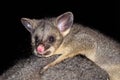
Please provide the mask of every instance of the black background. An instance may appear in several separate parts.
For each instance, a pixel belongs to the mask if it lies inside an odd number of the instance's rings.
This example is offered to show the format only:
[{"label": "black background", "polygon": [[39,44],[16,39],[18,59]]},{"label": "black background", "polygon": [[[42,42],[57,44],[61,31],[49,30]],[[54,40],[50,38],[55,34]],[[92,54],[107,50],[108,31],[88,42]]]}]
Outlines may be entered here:
[{"label": "black background", "polygon": [[0,47],[1,45],[0,62],[0,73],[1,73],[7,69],[11,66],[12,66],[20,59],[26,58],[30,56],[28,55],[31,55],[31,47],[30,42],[31,42],[30,38],[30,34],[24,27],[19,20],[23,17],[40,19],[46,17],[55,17],[63,13],[68,11],[72,11],[74,14],[74,22],[76,22],[85,25],[90,26],[90,27],[98,30],[104,34],[111,37],[119,42],[120,42],[120,28],[119,30],[120,24],[120,6],[119,1],[114,1],[116,0],[110,1],[97,1],[99,0],[91,1],[92,0],[86,1],[75,1],[70,0],[65,2],[65,0],[63,1],[53,1],[49,2],[44,0],[45,1],[38,1],[38,2],[34,0],[35,1],[17,1],[11,2],[5,1],[7,2],[1,2],[2,5],[0,11],[0,20],[1,25],[0,26],[1,38],[1,42]]}]

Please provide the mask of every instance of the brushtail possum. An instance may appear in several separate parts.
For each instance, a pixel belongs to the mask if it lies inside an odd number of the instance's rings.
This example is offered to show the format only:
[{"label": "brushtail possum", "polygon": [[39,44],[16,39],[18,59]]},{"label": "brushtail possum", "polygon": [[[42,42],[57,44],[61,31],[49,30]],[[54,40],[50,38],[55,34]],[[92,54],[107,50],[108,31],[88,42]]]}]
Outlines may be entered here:
[{"label": "brushtail possum", "polygon": [[120,44],[117,43],[117,42],[110,38],[104,35],[97,31],[84,26],[79,24],[73,24],[73,21],[74,17],[72,12],[66,12],[56,18],[51,18],[36,20],[38,19],[21,18],[21,21],[22,23],[25,27],[31,34],[32,42],[33,49],[35,54],[36,55],[40,57],[49,57],[53,55],[60,54],[60,56],[54,61],[50,63],[43,68],[43,72],[44,71],[50,67],[54,66],[55,65],[68,58],[71,58],[77,55],[84,55],[95,63],[102,68],[107,71],[110,76],[110,80],[119,80],[120,78]]}]

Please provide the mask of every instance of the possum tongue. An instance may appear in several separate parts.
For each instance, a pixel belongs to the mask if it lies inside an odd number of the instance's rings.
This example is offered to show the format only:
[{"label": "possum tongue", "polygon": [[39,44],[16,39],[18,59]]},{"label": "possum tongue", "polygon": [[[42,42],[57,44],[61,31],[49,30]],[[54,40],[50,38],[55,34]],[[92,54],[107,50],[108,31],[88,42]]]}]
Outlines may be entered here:
[{"label": "possum tongue", "polygon": [[43,53],[45,49],[43,45],[39,45],[37,48],[37,52],[40,54],[44,54]]}]

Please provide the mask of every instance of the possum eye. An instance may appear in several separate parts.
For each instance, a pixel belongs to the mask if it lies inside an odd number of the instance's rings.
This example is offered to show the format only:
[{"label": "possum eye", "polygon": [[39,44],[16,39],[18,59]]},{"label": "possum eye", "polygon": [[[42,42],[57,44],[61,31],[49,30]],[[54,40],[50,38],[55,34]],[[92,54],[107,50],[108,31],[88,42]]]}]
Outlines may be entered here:
[{"label": "possum eye", "polygon": [[56,40],[55,39],[53,36],[49,36],[49,39],[48,39],[50,43],[52,43]]},{"label": "possum eye", "polygon": [[38,37],[36,35],[35,37],[35,43],[38,43],[39,41]]}]

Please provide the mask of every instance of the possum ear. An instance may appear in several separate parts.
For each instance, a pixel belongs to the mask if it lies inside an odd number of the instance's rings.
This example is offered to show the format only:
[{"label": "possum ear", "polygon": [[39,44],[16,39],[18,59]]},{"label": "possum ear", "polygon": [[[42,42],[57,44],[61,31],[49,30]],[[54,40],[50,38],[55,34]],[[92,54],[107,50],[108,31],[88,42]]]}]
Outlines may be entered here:
[{"label": "possum ear", "polygon": [[33,20],[26,18],[21,18],[21,22],[30,33],[33,33],[34,29],[34,27]]},{"label": "possum ear", "polygon": [[63,36],[66,36],[69,32],[73,24],[73,16],[72,12],[67,12],[57,17],[56,22],[56,26]]}]

